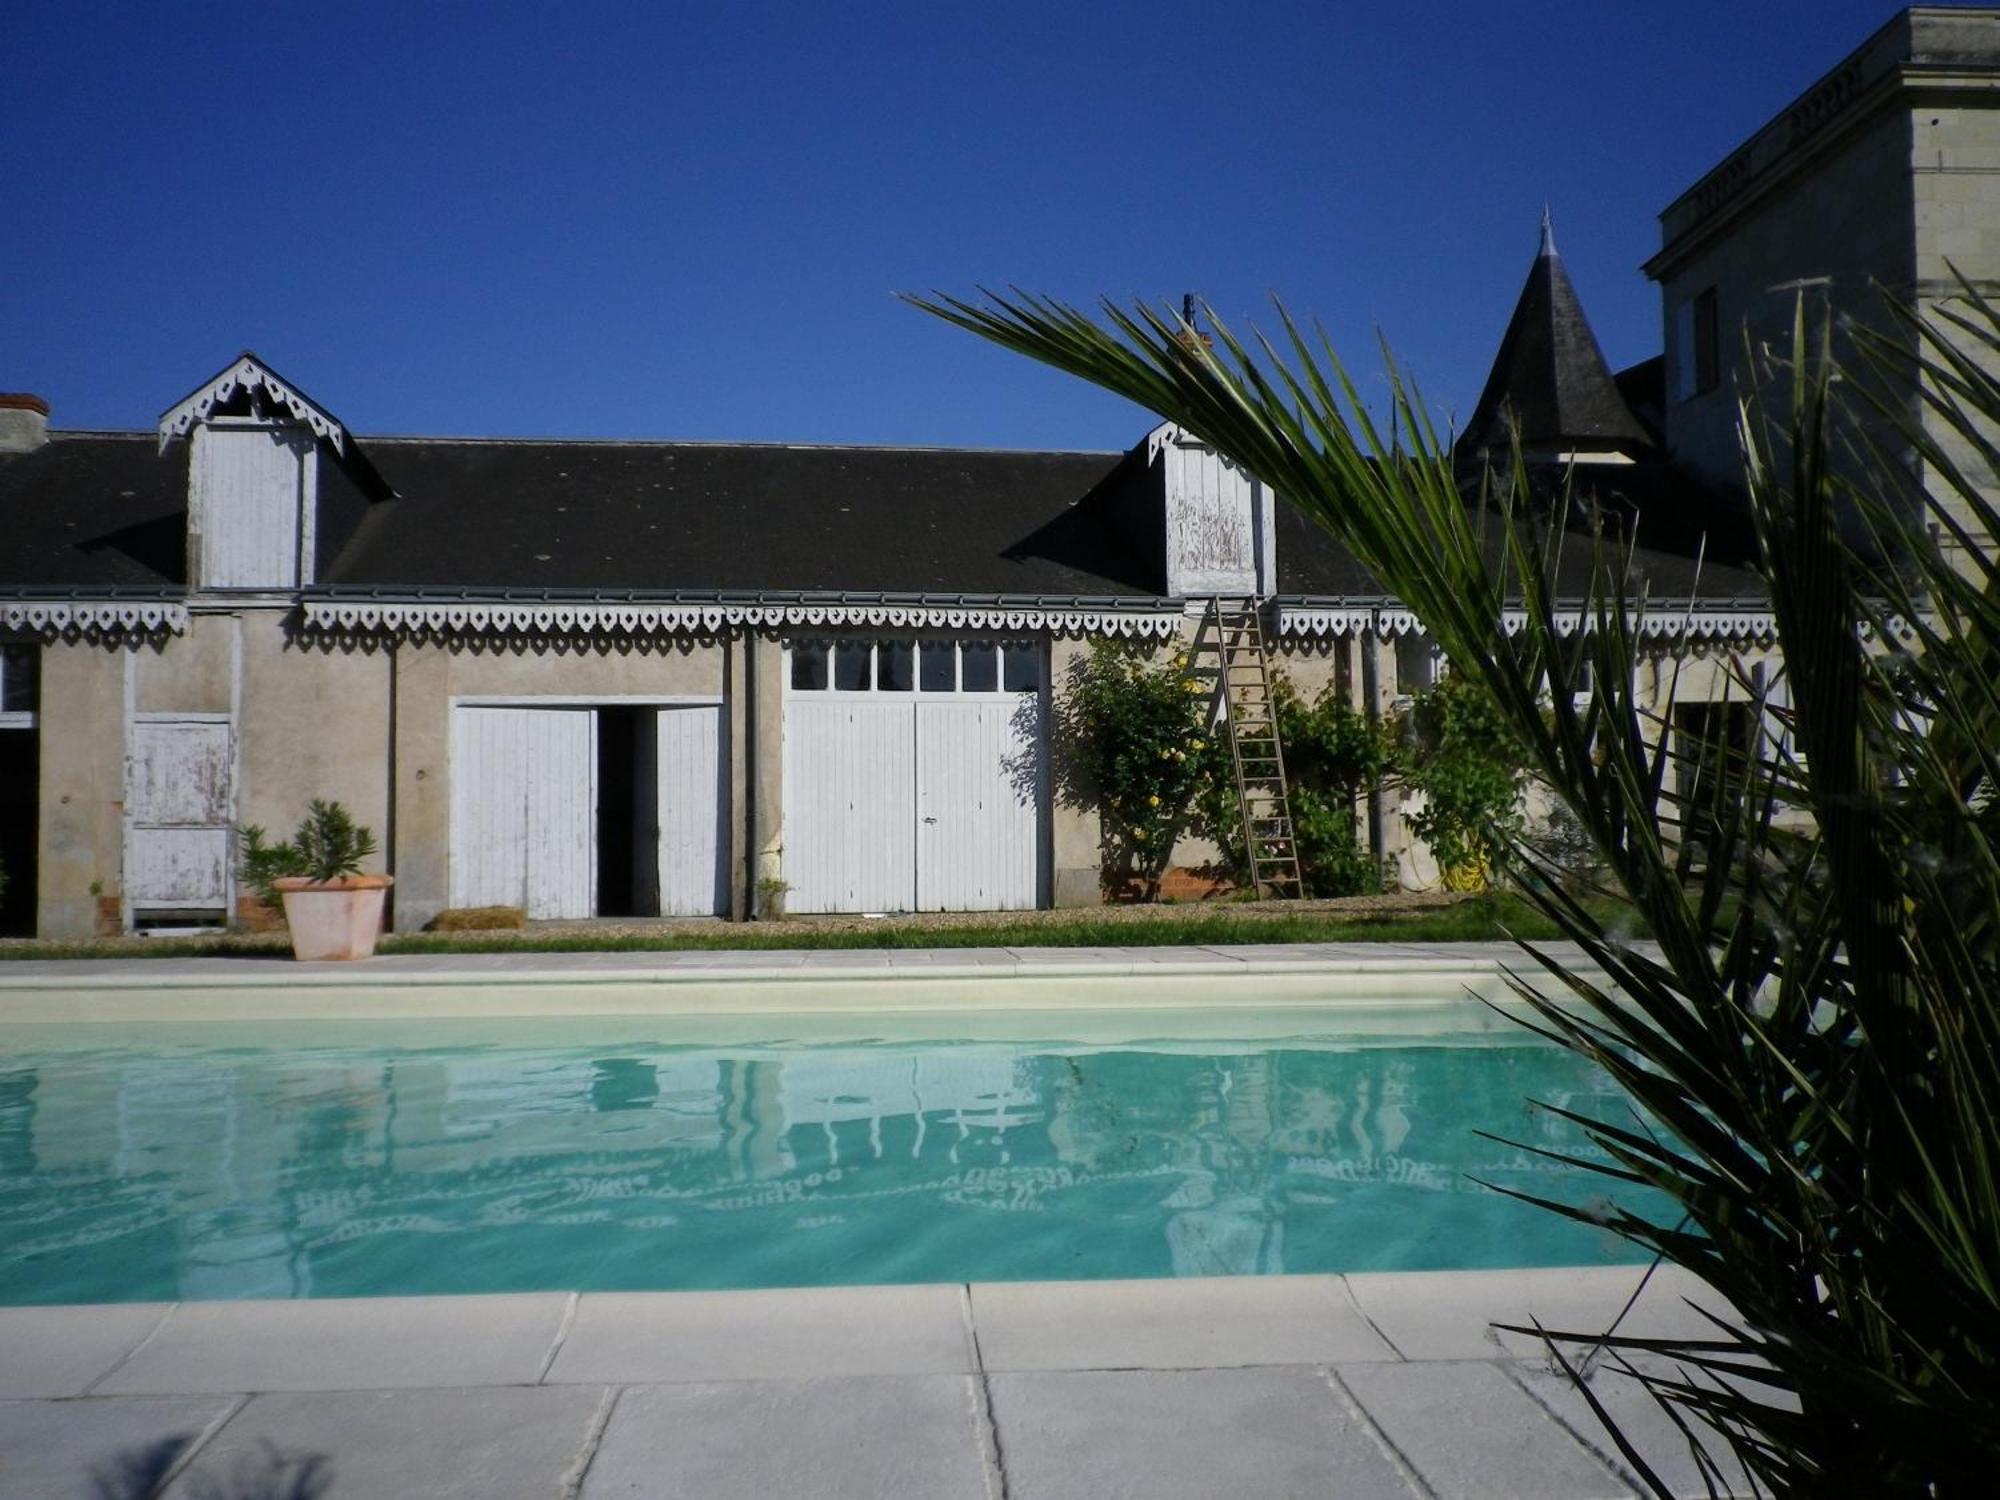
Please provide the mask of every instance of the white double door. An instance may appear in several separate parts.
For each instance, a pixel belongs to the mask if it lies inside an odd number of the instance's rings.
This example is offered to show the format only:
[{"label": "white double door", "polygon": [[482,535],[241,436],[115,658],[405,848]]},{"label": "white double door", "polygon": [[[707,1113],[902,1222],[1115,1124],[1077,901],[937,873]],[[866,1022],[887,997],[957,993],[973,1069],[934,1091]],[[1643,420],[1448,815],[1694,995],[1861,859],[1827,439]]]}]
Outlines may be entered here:
[{"label": "white double door", "polygon": [[1039,697],[1015,693],[882,702],[881,697],[802,696],[789,701],[786,729],[786,872],[788,909],[799,912],[1032,909],[1039,903],[1044,757]]},{"label": "white double door", "polygon": [[[582,918],[598,913],[599,715],[594,709],[459,705],[453,709],[451,903],[455,906],[519,906],[533,919]],[[722,711],[717,705],[663,707],[650,717],[654,755],[641,757],[646,784],[634,796],[636,836],[648,854],[657,851],[657,910],[663,915],[709,915],[726,908]],[[641,906],[653,910],[649,891]]]}]

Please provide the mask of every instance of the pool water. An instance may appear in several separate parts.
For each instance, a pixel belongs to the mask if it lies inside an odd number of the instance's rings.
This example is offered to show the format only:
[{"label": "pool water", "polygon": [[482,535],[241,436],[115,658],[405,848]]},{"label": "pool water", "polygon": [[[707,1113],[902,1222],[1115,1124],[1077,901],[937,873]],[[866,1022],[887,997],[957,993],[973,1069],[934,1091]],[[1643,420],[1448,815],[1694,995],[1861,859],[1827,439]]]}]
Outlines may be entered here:
[{"label": "pool water", "polygon": [[[687,1044],[635,1035],[554,1042],[439,1046],[384,1025],[337,1044],[260,1045],[253,1025],[224,1045],[128,1031],[105,1043],[0,1053],[0,1303],[773,1286],[1532,1266],[1632,1260],[1623,1241],[1516,1201],[1474,1180],[1601,1207],[1608,1183],[1476,1133],[1590,1156],[1581,1132],[1526,1102],[1535,1098],[1628,1123],[1625,1100],[1590,1064],[1526,1038],[1368,1041],[1308,1035],[1256,1042]],[[1660,1205],[1621,1189],[1619,1202],[1655,1212]]]}]

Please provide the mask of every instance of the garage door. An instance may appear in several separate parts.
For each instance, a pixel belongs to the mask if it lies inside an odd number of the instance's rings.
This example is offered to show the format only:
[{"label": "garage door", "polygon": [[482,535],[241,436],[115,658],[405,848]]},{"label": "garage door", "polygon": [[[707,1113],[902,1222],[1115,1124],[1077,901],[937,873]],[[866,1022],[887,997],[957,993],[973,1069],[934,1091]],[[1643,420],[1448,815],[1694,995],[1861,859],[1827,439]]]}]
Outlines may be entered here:
[{"label": "garage door", "polygon": [[1040,904],[1045,784],[1042,648],[1036,643],[868,641],[801,641],[790,646],[785,743],[785,873],[788,908],[796,912],[1030,909]]},{"label": "garage door", "polygon": [[454,708],[451,756],[452,822],[450,890],[452,906],[517,906],[536,919],[589,917],[596,913],[596,714],[588,709],[459,706]]}]

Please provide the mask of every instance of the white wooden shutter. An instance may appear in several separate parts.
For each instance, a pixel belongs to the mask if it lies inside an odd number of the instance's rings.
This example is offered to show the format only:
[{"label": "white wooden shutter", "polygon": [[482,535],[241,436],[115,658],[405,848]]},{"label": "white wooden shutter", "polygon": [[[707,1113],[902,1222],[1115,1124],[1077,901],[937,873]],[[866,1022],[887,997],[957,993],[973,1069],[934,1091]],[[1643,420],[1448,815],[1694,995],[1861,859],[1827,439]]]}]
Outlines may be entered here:
[{"label": "white wooden shutter", "polygon": [[719,705],[666,708],[657,714],[658,838],[659,911],[663,915],[713,915],[727,909],[725,812],[727,804],[723,783],[722,711]]},{"label": "white wooden shutter", "polygon": [[233,802],[231,725],[223,719],[143,716],[134,720],[126,766],[126,817],[129,828],[126,897],[133,909],[185,909],[226,911],[229,901]]}]

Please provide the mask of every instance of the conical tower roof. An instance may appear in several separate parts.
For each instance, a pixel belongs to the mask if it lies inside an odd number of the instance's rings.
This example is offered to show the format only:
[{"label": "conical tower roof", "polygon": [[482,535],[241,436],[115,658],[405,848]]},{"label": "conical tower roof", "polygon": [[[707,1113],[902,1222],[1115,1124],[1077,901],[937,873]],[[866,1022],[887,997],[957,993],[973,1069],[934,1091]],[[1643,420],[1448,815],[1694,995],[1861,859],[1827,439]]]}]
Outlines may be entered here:
[{"label": "conical tower roof", "polygon": [[1549,216],[1544,212],[1540,246],[1474,413],[1461,438],[1462,451],[1507,450],[1516,434],[1528,453],[1644,450],[1655,444],[1620,394],[1556,248]]}]

